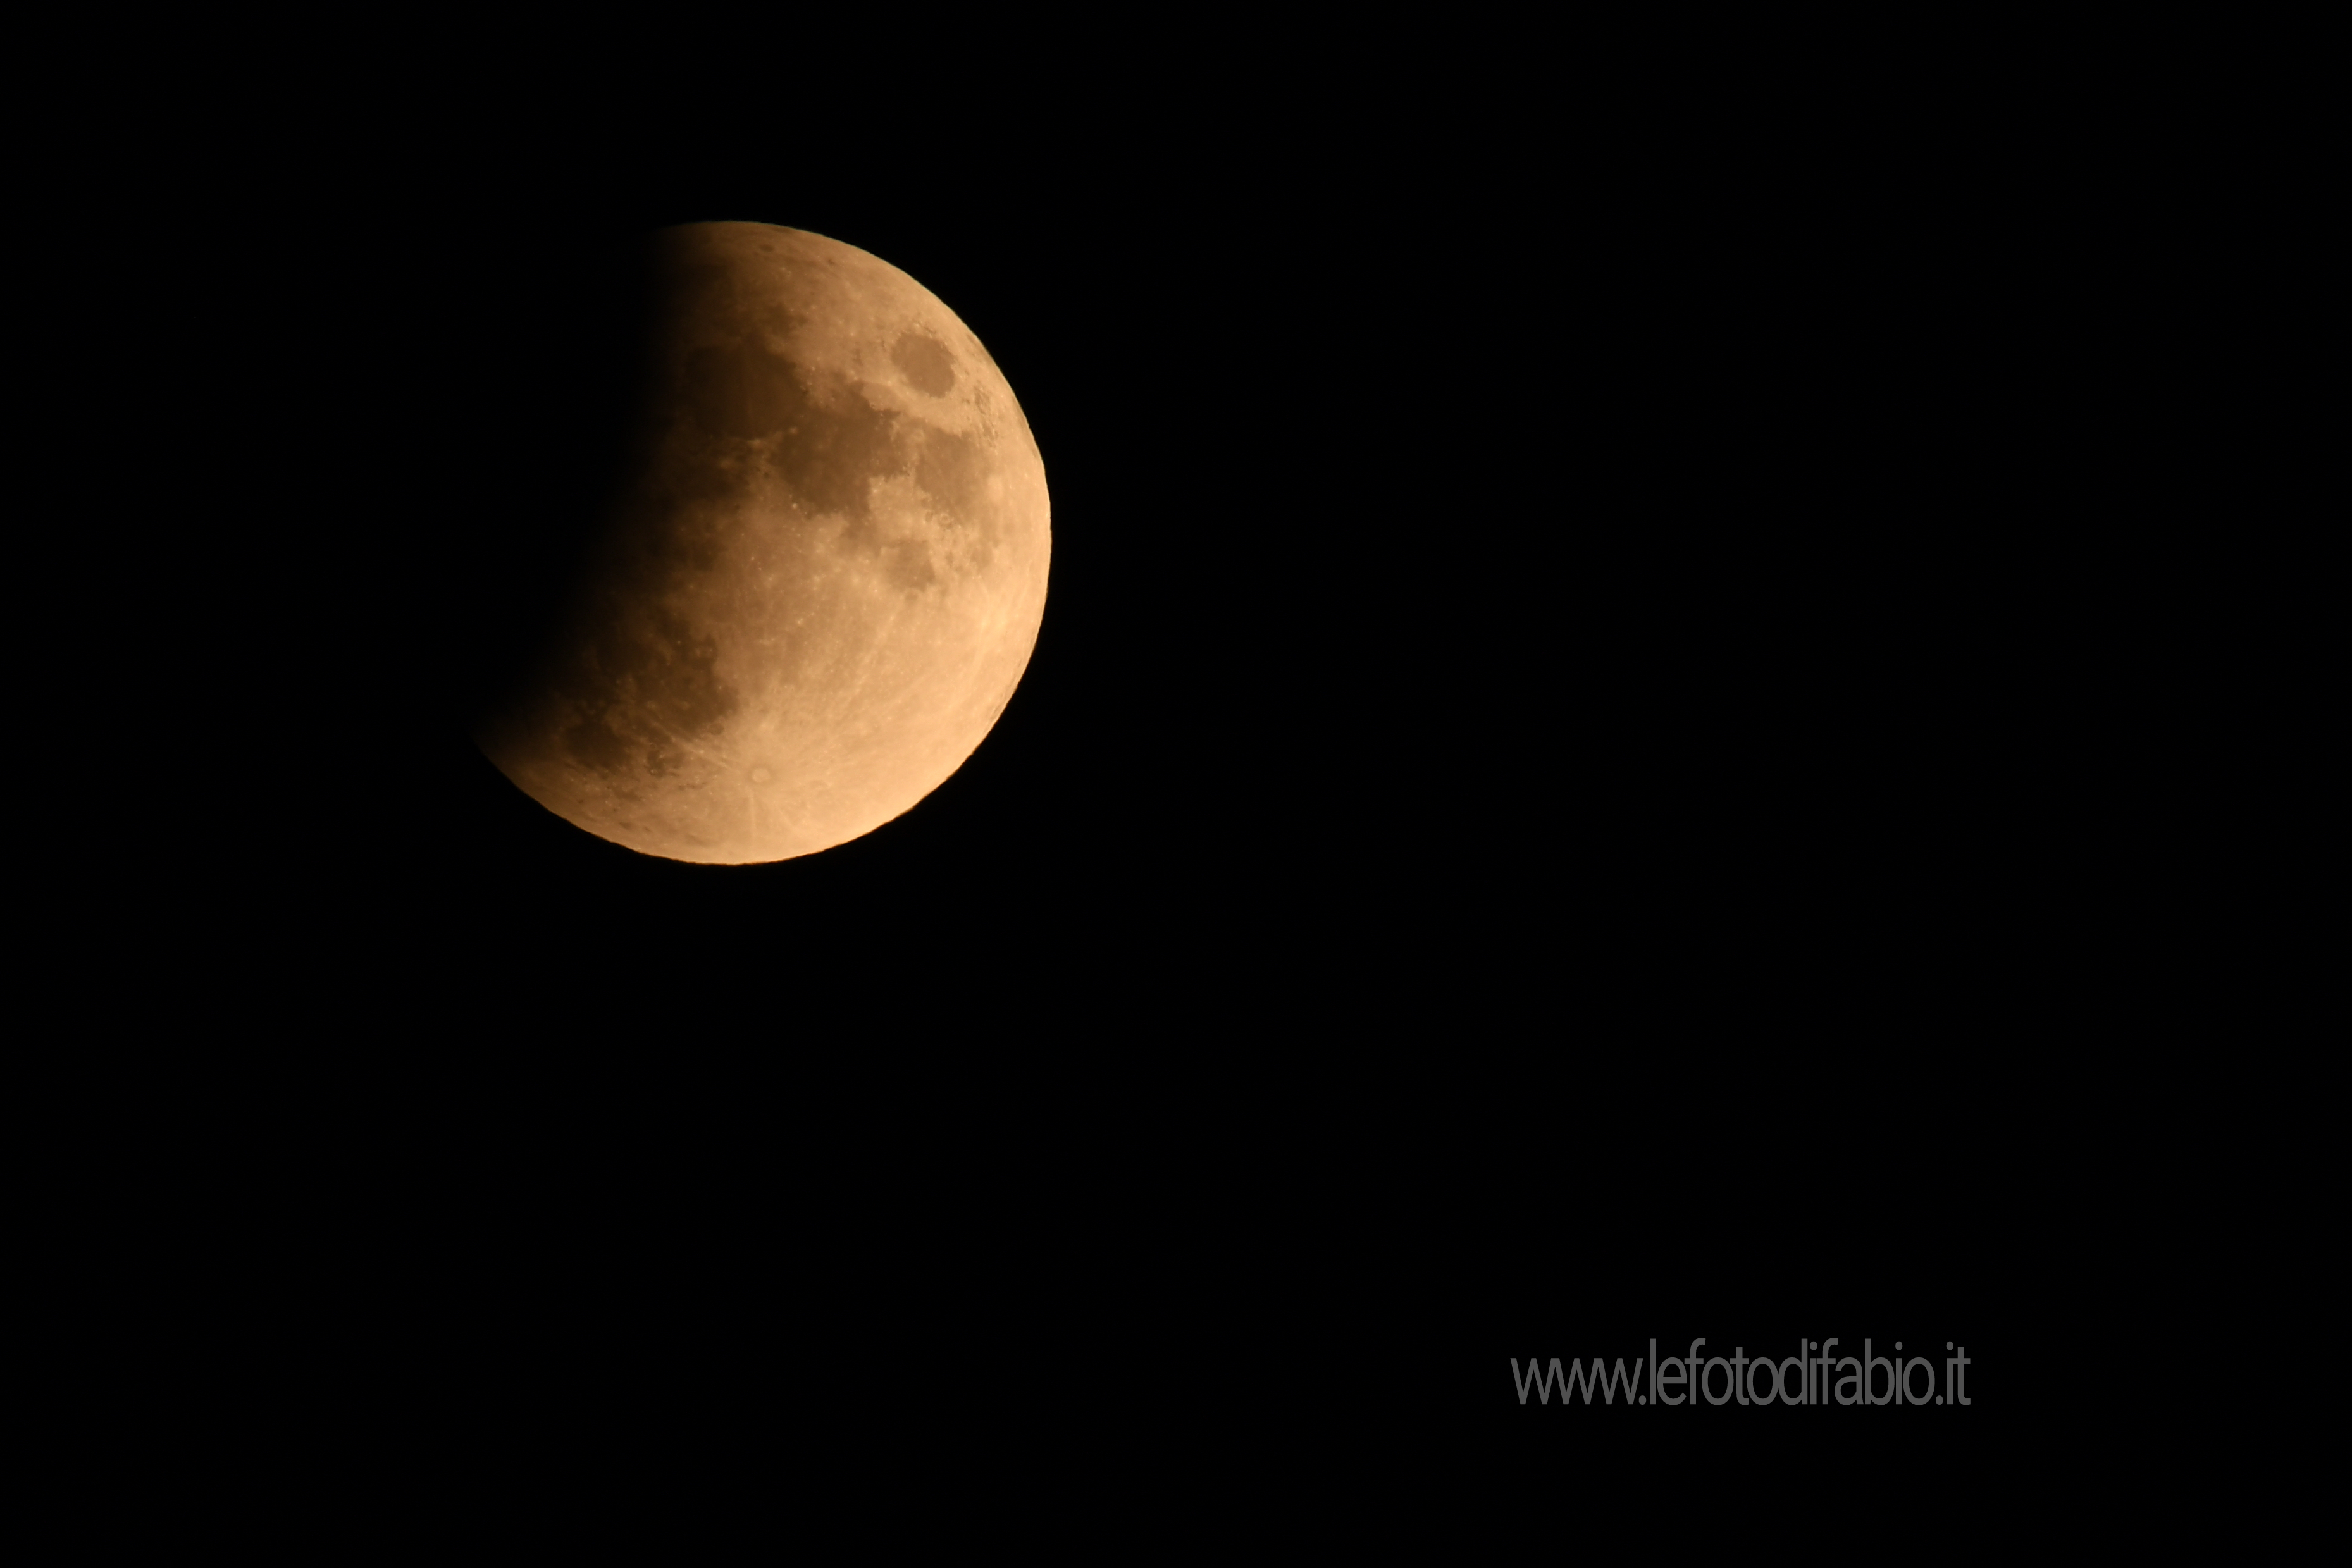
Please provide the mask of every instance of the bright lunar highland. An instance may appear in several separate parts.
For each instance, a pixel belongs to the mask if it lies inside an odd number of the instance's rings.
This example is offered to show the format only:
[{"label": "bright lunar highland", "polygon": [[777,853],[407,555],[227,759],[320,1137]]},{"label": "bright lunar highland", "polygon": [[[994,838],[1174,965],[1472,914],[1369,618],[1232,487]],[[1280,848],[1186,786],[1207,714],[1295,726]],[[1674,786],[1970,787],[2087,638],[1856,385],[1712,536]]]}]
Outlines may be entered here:
[{"label": "bright lunar highland", "polygon": [[476,727],[478,744],[506,776],[540,803],[587,831],[647,854],[705,863],[767,862],[808,854],[866,834],[916,805],[971,756],[1006,705],[1027,664],[1041,622],[1050,557],[1049,504],[1039,450],[1003,374],[955,314],[907,274],[854,246],[798,230],[750,223],[702,223],[664,230],[650,238],[660,307],[640,440],[562,627],[530,678]]}]

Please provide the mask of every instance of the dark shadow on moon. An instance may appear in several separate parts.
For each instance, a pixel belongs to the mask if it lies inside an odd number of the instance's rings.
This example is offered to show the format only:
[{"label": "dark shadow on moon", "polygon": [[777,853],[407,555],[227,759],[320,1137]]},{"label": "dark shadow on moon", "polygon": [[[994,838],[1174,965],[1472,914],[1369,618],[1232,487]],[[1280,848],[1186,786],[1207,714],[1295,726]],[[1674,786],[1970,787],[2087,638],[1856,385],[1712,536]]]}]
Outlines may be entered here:
[{"label": "dark shadow on moon", "polygon": [[717,674],[718,642],[654,599],[642,600],[634,591],[601,593],[592,600],[572,657],[563,661],[552,685],[557,698],[583,716],[565,732],[566,749],[575,761],[600,772],[629,771],[639,759],[654,777],[664,777],[680,764],[678,741],[716,736],[740,707],[740,695]]},{"label": "dark shadow on moon", "polygon": [[[478,722],[535,735],[625,801],[685,768],[696,742],[721,736],[745,699],[719,674],[719,638],[672,606],[702,603],[751,496],[770,477],[806,520],[830,520],[790,549],[835,549],[867,561],[891,589],[917,597],[940,591],[947,577],[988,569],[1006,527],[985,442],[874,402],[905,393],[831,370],[818,375],[781,350],[800,327],[799,297],[742,298],[729,265],[664,252],[658,238],[583,272],[554,307],[533,316],[530,343],[510,357],[516,402],[529,411],[501,463],[499,506],[488,507],[468,653],[482,674],[469,697]],[[927,331],[899,333],[889,361],[916,392],[941,398],[958,388],[955,357]],[[874,486],[886,479],[912,480],[936,528],[908,538],[877,512]]]},{"label": "dark shadow on moon", "polygon": [[447,510],[416,519],[450,538],[449,558],[463,564],[446,574],[438,612],[449,629],[451,698],[479,720],[504,710],[534,682],[599,558],[614,503],[643,468],[642,434],[656,378],[666,293],[642,246],[609,242],[583,256],[551,240],[552,255],[523,251],[481,287],[475,323],[453,325],[440,404],[437,496]]}]

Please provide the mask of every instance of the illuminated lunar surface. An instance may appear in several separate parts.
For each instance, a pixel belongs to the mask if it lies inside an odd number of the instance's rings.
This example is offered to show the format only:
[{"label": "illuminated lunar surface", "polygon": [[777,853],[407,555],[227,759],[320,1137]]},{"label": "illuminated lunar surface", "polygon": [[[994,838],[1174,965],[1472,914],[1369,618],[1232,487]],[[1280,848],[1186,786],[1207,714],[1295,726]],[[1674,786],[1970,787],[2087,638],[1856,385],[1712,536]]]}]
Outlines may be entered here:
[{"label": "illuminated lunar surface", "polygon": [[745,864],[803,856],[861,836],[912,808],[969,758],[1003,711],[1026,666],[1042,618],[1050,552],[1048,497],[1039,452],[1009,386],[979,341],[941,302],[905,273],[854,246],[792,228],[715,222],[665,229],[652,238],[662,323],[650,348],[655,371],[631,467],[563,625],[530,679],[475,731],[496,767],[536,800],[581,828],[636,851],[680,861]]}]

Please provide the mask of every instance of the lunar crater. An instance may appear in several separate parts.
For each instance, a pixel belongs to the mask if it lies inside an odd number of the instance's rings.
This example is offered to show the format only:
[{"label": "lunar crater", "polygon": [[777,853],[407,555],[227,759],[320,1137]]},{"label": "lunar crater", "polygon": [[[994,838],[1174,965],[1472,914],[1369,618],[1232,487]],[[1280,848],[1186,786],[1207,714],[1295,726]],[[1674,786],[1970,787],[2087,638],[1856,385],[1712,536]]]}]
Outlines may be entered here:
[{"label": "lunar crater", "polygon": [[943,344],[921,332],[906,332],[900,335],[892,348],[892,361],[917,390],[931,397],[944,397],[952,391],[957,381],[952,356]]}]

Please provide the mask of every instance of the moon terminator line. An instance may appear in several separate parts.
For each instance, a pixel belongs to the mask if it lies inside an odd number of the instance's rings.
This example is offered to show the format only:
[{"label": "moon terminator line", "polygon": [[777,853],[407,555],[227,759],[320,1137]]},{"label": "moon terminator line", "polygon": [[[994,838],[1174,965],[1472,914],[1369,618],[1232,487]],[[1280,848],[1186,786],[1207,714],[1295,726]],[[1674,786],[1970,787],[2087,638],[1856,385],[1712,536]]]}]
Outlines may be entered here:
[{"label": "moon terminator line", "polygon": [[646,853],[710,864],[771,862],[812,853],[863,835],[912,808],[962,764],[992,727],[1024,672],[1042,619],[1050,555],[1049,507],[1040,453],[1009,385],[976,337],[933,295],[889,264],[837,240],[759,223],[708,223],[662,230],[648,241],[660,304],[649,389],[628,468],[565,615],[528,679],[478,721],[475,738],[496,767],[536,800],[585,831]]}]

